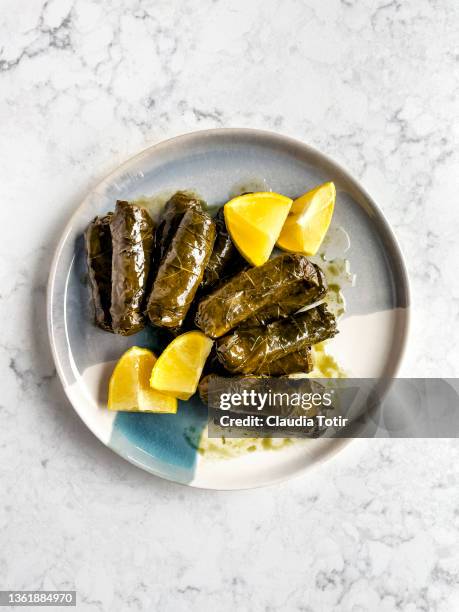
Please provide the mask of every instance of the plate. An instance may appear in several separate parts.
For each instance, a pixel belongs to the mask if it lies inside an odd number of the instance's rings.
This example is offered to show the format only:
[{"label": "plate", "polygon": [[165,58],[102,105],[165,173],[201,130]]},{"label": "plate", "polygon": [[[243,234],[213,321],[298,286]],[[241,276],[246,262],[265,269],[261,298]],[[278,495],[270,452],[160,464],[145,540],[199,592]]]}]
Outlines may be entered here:
[{"label": "plate", "polygon": [[347,441],[341,439],[301,440],[283,444],[259,444],[252,453],[242,446],[207,445],[205,453],[197,451],[197,443],[206,421],[206,407],[196,398],[180,403],[177,415],[110,413],[106,408],[107,383],[115,362],[126,349],[134,344],[155,349],[159,338],[151,327],[129,338],[107,334],[93,325],[84,254],[83,233],[91,218],[113,209],[116,199],[134,200],[149,197],[148,206],[155,216],[169,195],[179,189],[194,189],[212,206],[223,204],[233,193],[256,188],[296,196],[325,181],[334,180],[337,190],[337,200],[331,230],[342,227],[350,238],[350,247],[346,254],[357,280],[355,286],[346,291],[347,312],[339,323],[339,334],[330,345],[338,361],[350,375],[361,377],[390,377],[395,375],[400,364],[408,332],[409,308],[408,280],[401,253],[390,227],[375,203],[358,182],[330,158],[305,144],[275,133],[246,129],[217,129],[186,134],[148,148],[118,168],[87,195],[66,226],[55,252],[49,279],[47,312],[50,341],[57,370],[71,404],[87,426],[103,443],[132,463],[160,477],[192,486],[216,489],[241,489],[271,484],[297,475],[340,450]]}]

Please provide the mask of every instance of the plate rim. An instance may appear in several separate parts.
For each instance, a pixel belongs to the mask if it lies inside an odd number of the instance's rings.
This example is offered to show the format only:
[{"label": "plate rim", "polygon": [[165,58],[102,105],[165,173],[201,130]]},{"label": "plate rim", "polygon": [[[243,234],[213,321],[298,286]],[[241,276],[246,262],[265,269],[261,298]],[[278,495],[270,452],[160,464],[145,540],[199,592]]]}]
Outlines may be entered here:
[{"label": "plate rim", "polygon": [[332,157],[302,140],[274,131],[252,128],[213,128],[182,133],[148,146],[118,165],[88,190],[85,196],[75,208],[65,225],[53,252],[46,290],[46,310],[48,337],[55,367],[67,398],[73,409],[93,435],[107,448],[125,460],[148,473],[172,483],[187,487],[192,487],[207,490],[240,490],[274,486],[301,476],[317,465],[329,460],[345,448],[355,438],[342,438],[334,448],[328,449],[312,463],[306,464],[283,478],[279,478],[269,482],[252,485],[232,487],[204,486],[194,482],[184,483],[161,475],[144,465],[140,465],[126,454],[114,448],[98,435],[73,403],[69,393],[66,379],[55,344],[52,323],[52,311],[53,295],[57,269],[61,253],[76,217],[93,193],[112,181],[115,177],[146,157],[172,145],[183,144],[198,137],[203,138],[223,136],[244,137],[256,140],[275,141],[289,148],[299,148],[309,156],[317,158],[322,162],[334,167],[351,186],[362,194],[370,204],[379,224],[383,227],[391,243],[392,250],[398,265],[398,273],[401,283],[399,290],[404,299],[403,308],[404,312],[402,336],[399,340],[398,358],[392,369],[392,377],[396,377],[405,358],[411,326],[411,293],[409,277],[402,249],[394,232],[383,211],[361,183],[343,166]]}]

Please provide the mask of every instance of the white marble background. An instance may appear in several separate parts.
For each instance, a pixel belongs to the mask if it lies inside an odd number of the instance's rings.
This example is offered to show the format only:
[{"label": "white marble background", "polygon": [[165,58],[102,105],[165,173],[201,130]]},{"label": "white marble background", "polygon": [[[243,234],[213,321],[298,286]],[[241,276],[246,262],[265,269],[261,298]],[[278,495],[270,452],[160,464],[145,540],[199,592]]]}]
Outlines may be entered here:
[{"label": "white marble background", "polygon": [[80,610],[135,611],[235,610],[370,611],[455,611],[459,609],[459,545],[458,441],[355,441],[340,455],[299,480],[265,490],[219,493],[187,489],[153,478],[116,457],[87,432],[65,399],[49,353],[45,322],[45,287],[52,251],[70,213],[91,187],[121,162],[147,145],[186,131],[221,126],[266,128],[300,138],[332,155],[365,183],[391,222],[403,247],[412,282],[413,320],[411,341],[403,375],[457,375],[459,354],[459,243],[458,121],[459,7],[456,0],[231,0],[174,1],[0,0],[0,321],[0,589],[77,588]]}]

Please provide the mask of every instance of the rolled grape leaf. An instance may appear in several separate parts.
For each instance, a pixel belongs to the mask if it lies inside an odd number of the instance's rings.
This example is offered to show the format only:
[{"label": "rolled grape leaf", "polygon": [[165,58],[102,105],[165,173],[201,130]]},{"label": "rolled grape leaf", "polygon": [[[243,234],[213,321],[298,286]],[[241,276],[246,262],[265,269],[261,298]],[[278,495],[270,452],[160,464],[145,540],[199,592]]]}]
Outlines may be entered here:
[{"label": "rolled grape leaf", "polygon": [[266,326],[238,329],[217,341],[217,357],[228,372],[246,374],[259,373],[271,363],[305,347],[315,344],[337,334],[335,317],[326,309],[325,304],[272,323]]},{"label": "rolled grape leaf", "polygon": [[178,331],[190,330],[196,328],[195,319],[199,302],[211,291],[231,276],[239,272],[244,268],[249,268],[246,260],[241,256],[232,242],[226,230],[223,217],[223,208],[221,208],[215,217],[213,217],[216,227],[216,236],[214,246],[208,263],[205,271],[203,280],[200,285],[183,324]]},{"label": "rolled grape leaf", "polygon": [[304,292],[304,300],[295,310],[316,300],[327,291],[325,282],[322,274],[318,274],[318,270],[305,256],[297,254],[284,254],[270,260],[263,265],[244,270],[234,276],[202,300],[199,304],[195,321],[197,326],[203,330],[206,335],[215,338],[219,337],[227,333],[242,322],[260,313],[268,311],[268,317],[273,316],[273,311],[278,312],[278,303],[290,295]]},{"label": "rolled grape leaf", "polygon": [[199,395],[203,403],[207,404],[209,399],[209,384],[211,387],[214,394],[222,393],[238,393],[242,386],[246,389],[250,389],[251,386],[258,388],[260,379],[260,377],[254,376],[234,376],[213,374],[209,374],[201,379],[198,388]]},{"label": "rolled grape leaf", "polygon": [[162,260],[156,276],[148,302],[147,313],[152,323],[158,326],[175,329],[181,326],[203,277],[204,271],[211,254],[215,238],[215,223],[208,214],[196,209],[189,209],[184,215],[172,240],[167,251]]},{"label": "rolled grape leaf", "polygon": [[291,287],[286,287],[284,292],[280,293],[276,303],[269,304],[260,310],[253,316],[241,323],[242,326],[249,327],[259,325],[266,325],[271,322],[280,319],[285,318],[297,312],[303,307],[314,303],[324,297],[327,291],[327,285],[325,277],[321,269],[316,264],[312,264],[316,271],[310,275],[307,282]]},{"label": "rolled grape leaf", "polygon": [[178,191],[167,201],[162,212],[155,234],[155,240],[153,260],[156,268],[159,267],[160,263],[167,251],[183,216],[189,209],[193,209],[203,211],[205,207],[205,203],[196,197],[186,192]]},{"label": "rolled grape leaf", "polygon": [[[266,362],[252,374],[267,376],[285,376],[296,373],[310,373],[314,368],[311,346],[305,346],[304,348],[279,358],[271,362]],[[211,375],[217,375],[221,377],[230,376],[230,374],[223,366],[218,358],[216,349],[214,344],[204,367],[204,373],[206,376]]]},{"label": "rolled grape leaf", "polygon": [[109,213],[102,217],[95,217],[88,227],[85,232],[85,243],[88,272],[96,325],[107,331],[112,331],[112,324],[110,312],[111,298],[112,256],[112,242],[110,230],[110,220],[113,213]]},{"label": "rolled grape leaf", "polygon": [[204,274],[204,277],[201,286],[201,291],[207,291],[214,286],[226,278],[235,274],[248,265],[245,259],[241,256],[233,243],[227,230],[224,218],[224,209],[221,207],[214,218],[216,226],[216,237],[214,247]]},{"label": "rolled grape leaf", "polygon": [[[203,378],[199,385],[199,392],[202,402],[208,406],[209,424],[214,438],[217,434],[224,436],[231,432],[231,428],[219,425],[219,420],[223,413],[230,418],[242,418],[249,416],[265,417],[271,414],[286,418],[293,418],[305,416],[312,417],[319,415],[326,415],[335,408],[332,406],[310,406],[306,408],[294,398],[309,396],[313,394],[322,394],[326,388],[315,380],[307,379],[295,379],[283,376],[279,377],[255,376],[242,376],[224,377],[216,375],[210,375]],[[300,429],[294,426],[282,426],[282,437],[290,435],[294,437],[318,437],[326,431],[326,426],[320,425],[315,418],[313,424],[304,426]],[[268,437],[281,433],[266,422],[260,426],[247,425],[235,428],[234,437],[241,437],[249,435],[257,437]],[[260,405],[261,396],[269,400]],[[276,395],[284,399],[274,401]],[[290,396],[292,401],[286,401],[285,396]]]},{"label": "rolled grape leaf", "polygon": [[150,269],[150,263],[153,244],[153,237],[154,225],[146,210],[125,201],[117,201],[115,212],[111,218],[110,225],[113,249],[112,266],[111,314],[113,329],[116,333],[123,335],[131,335],[141,330],[144,326],[143,310],[145,302],[145,297]]},{"label": "rolled grape leaf", "polygon": [[310,373],[313,369],[312,351],[310,346],[306,346],[296,351],[288,354],[273,361],[266,361],[255,370],[254,374],[273,376],[282,376],[297,373]]}]

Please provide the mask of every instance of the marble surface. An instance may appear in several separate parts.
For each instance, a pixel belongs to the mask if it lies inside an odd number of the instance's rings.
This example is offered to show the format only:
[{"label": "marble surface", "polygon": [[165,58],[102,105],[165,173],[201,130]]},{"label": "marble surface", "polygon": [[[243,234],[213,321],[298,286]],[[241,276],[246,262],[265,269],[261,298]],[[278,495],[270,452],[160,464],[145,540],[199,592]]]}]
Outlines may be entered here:
[{"label": "marble surface", "polygon": [[220,610],[384,611],[459,610],[459,545],[458,446],[455,440],[355,441],[334,459],[300,479],[269,489],[227,493],[192,490],[161,481],[131,466],[101,445],[78,420],[63,394],[49,352],[45,320],[45,287],[53,249],[70,213],[91,187],[121,162],[146,146],[185,131],[222,126],[267,128],[300,138],[333,156],[364,182],[394,227],[406,257],[412,285],[413,310],[411,339],[402,371],[403,376],[457,376],[459,359],[458,124],[459,7],[456,1],[340,0],[162,1],[0,0],[0,185],[2,216],[0,231],[0,365],[3,379],[0,400],[0,589],[77,589],[79,610]]}]

